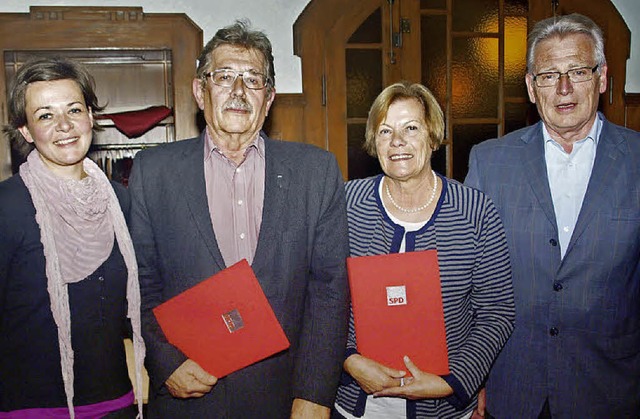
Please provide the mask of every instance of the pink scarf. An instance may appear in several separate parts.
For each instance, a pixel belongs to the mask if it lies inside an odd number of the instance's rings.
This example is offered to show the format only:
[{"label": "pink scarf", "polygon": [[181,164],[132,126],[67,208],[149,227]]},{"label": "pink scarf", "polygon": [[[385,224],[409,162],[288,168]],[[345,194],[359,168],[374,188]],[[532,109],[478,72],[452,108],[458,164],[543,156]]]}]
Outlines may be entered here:
[{"label": "pink scarf", "polygon": [[86,157],[83,162],[83,168],[88,176],[80,181],[58,178],[44,165],[38,151],[34,149],[20,168],[20,175],[30,193],[36,212],[36,221],[40,229],[45,259],[45,266],[52,313],[58,330],[62,374],[70,417],[74,419],[73,399],[74,391],[73,350],[71,346],[69,297],[67,287],[69,283],[79,282],[97,269],[109,256],[113,248],[114,234],[128,271],[127,290],[128,311],[127,316],[132,320],[136,384],[138,399],[138,416],[142,419],[142,370],[145,348],[141,335],[140,296],[137,265],[133,245],[116,195],[108,179],[95,163]]}]

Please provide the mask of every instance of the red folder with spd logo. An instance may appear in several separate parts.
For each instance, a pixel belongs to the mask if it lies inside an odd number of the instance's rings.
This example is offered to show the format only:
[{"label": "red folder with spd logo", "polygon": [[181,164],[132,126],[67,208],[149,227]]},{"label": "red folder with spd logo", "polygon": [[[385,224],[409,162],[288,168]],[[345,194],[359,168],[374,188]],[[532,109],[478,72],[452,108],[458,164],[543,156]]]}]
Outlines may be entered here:
[{"label": "red folder with spd logo", "polygon": [[347,258],[347,263],[357,344],[359,353],[384,365],[406,371],[402,356],[407,355],[423,371],[439,375],[449,374],[448,357],[439,268],[436,250],[423,251]]}]

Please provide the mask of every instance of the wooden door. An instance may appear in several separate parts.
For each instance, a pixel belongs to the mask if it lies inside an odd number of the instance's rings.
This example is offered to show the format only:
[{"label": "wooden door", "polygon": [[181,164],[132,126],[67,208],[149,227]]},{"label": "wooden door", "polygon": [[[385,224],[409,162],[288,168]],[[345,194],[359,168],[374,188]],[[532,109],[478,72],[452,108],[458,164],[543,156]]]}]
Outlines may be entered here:
[{"label": "wooden door", "polygon": [[[360,178],[379,172],[378,163],[363,152],[364,130],[368,109],[376,96],[385,86],[402,79],[423,83],[433,91],[445,113],[446,137],[444,145],[432,158],[433,169],[461,181],[466,175],[470,147],[486,139],[501,136],[536,120],[538,114],[528,100],[524,79],[526,68],[526,30],[546,12],[545,0],[312,0],[294,24],[294,49],[302,59],[305,133],[307,140],[331,151],[336,155],[345,178]],[[602,106],[605,113],[614,121],[618,121],[617,99],[624,84],[624,75],[616,71],[613,82],[614,88],[610,104]],[[620,98],[622,113],[624,118],[624,104]]]}]

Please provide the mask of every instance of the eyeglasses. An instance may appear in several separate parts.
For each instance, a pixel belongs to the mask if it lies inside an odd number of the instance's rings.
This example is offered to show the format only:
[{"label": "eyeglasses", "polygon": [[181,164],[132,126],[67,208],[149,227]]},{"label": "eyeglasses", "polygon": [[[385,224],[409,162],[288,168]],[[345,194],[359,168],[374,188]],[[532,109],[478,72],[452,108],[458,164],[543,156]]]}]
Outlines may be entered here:
[{"label": "eyeglasses", "polygon": [[572,83],[579,83],[588,81],[593,78],[593,73],[597,71],[599,64],[592,68],[586,67],[575,68],[563,73],[564,72],[546,72],[537,74],[532,77],[538,87],[550,87],[555,86],[562,76],[566,75]]},{"label": "eyeglasses", "polygon": [[235,83],[237,77],[241,77],[245,86],[250,89],[257,90],[265,88],[267,84],[266,76],[260,73],[251,70],[247,70],[243,72],[238,72],[231,69],[219,69],[204,74],[205,78],[208,78],[215,84],[222,87],[232,87]]}]

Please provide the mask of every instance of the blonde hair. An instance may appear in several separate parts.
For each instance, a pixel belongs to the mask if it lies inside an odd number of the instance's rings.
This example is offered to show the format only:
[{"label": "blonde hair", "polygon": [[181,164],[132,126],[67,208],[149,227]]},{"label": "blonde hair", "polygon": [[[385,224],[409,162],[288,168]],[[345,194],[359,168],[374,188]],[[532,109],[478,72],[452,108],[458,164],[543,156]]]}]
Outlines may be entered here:
[{"label": "blonde hair", "polygon": [[428,136],[425,140],[433,151],[437,150],[441,145],[444,139],[445,124],[442,110],[431,91],[424,86],[418,83],[412,84],[406,81],[402,81],[389,86],[382,91],[374,101],[370,109],[366,125],[364,149],[370,156],[377,157],[376,141],[376,133],[379,126],[385,119],[390,106],[396,101],[406,99],[415,99],[422,105],[424,112],[424,120]]}]

